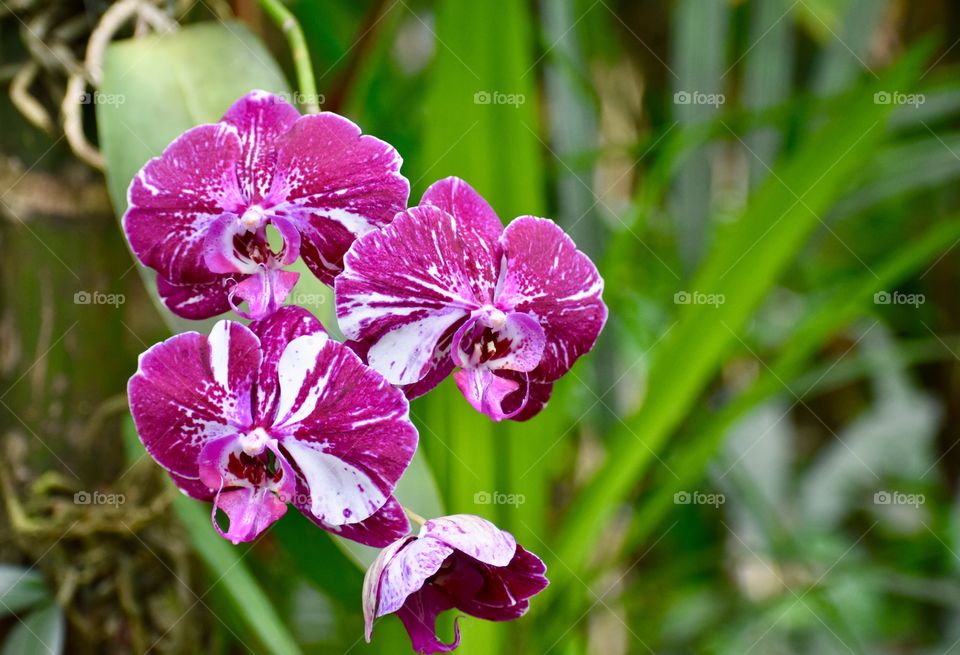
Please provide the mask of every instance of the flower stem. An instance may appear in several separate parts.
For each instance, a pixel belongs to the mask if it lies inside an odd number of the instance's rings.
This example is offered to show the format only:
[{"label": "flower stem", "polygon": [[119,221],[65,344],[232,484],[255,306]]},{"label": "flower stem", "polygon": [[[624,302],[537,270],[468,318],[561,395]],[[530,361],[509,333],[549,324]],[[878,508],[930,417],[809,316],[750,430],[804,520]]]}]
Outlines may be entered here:
[{"label": "flower stem", "polygon": [[425,519],[421,516],[408,508],[404,507],[404,510],[409,518],[415,523],[420,526],[424,525]]},{"label": "flower stem", "polygon": [[317,89],[305,37],[298,21],[291,11],[279,0],[260,0],[261,6],[287,37],[296,72],[299,89],[303,97],[303,105],[307,113],[319,113]]}]

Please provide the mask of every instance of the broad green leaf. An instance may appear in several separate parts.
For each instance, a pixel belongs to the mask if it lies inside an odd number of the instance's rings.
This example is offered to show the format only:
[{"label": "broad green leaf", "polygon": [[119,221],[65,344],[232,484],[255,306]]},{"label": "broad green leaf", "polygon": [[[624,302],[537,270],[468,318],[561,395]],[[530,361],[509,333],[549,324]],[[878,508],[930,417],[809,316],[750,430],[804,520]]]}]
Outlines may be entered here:
[{"label": "broad green leaf", "polygon": [[14,613],[32,606],[45,599],[49,599],[50,595],[43,578],[39,571],[20,566],[5,564],[0,564],[0,616]]},{"label": "broad green leaf", "polygon": [[3,645],[2,655],[60,655],[64,650],[66,626],[62,609],[55,603],[51,603],[22,617],[13,627]]}]

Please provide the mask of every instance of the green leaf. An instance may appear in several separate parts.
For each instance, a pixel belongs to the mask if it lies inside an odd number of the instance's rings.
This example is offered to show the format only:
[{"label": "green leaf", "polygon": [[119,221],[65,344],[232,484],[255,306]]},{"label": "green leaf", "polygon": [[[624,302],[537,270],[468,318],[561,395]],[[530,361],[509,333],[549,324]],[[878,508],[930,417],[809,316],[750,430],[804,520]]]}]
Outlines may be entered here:
[{"label": "green leaf", "polygon": [[0,616],[18,612],[51,597],[43,579],[39,571],[20,566],[5,564],[0,564]]},{"label": "green leaf", "polygon": [[556,595],[571,580],[573,571],[580,570],[602,536],[609,519],[694,404],[751,314],[801,248],[823,214],[839,197],[851,175],[871,156],[882,139],[890,107],[873,103],[873,93],[881,88],[911,88],[924,52],[914,51],[879,83],[851,93],[843,111],[807,140],[803,148],[758,190],[735,226],[710,256],[689,288],[698,292],[722,294],[726,302],[719,305],[683,305],[676,325],[666,336],[657,351],[650,373],[644,406],[612,435],[610,452],[617,455],[608,460],[572,506],[560,534],[552,561],[554,583],[548,591]]},{"label": "green leaf", "polygon": [[65,640],[65,619],[61,608],[56,603],[51,603],[32,612],[20,620],[12,629],[3,646],[2,655],[58,655],[63,652]]}]

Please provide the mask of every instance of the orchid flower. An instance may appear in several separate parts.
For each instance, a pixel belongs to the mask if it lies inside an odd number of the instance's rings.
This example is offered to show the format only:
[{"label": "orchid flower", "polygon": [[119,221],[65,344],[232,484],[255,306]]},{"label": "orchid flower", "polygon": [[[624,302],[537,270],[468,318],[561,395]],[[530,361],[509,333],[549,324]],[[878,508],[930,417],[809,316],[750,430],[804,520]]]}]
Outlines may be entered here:
[{"label": "orchid flower", "polygon": [[548,585],[544,565],[540,559],[517,544],[513,536],[480,517],[469,515],[455,515],[425,521],[418,536],[409,536],[396,541],[382,551],[366,573],[363,586],[363,605],[366,640],[370,641],[374,619],[395,612],[407,630],[416,653],[450,652],[460,644],[459,628],[455,621],[455,637],[452,643],[444,644],[437,637],[435,630],[436,618],[441,612],[455,608],[469,615],[492,621],[505,621],[521,617],[529,607],[529,600]]},{"label": "orchid flower", "polygon": [[281,97],[255,90],[237,101],[218,123],[196,126],[178,137],[157,157],[148,161],[131,182],[123,228],[138,260],[157,272],[158,291],[165,304],[177,315],[191,319],[207,318],[233,309],[246,318],[261,319],[281,305],[297,281],[299,274],[284,269],[300,257],[319,279],[330,286],[341,269],[343,256],[355,238],[385,225],[407,204],[410,183],[399,173],[402,160],[393,147],[371,136],[362,136],[359,126],[332,112],[303,116]]},{"label": "orchid flower", "polygon": [[547,402],[554,382],[569,370],[575,361],[593,347],[608,315],[602,299],[603,282],[595,266],[551,220],[522,215],[504,228],[489,204],[463,180],[449,177],[430,186],[419,205],[399,214],[387,227],[360,237],[344,257],[344,271],[335,282],[337,316],[341,329],[367,361],[393,384],[402,386],[410,399],[428,392],[454,371],[455,383],[473,407],[495,420],[532,418]]},{"label": "orchid flower", "polygon": [[[213,502],[212,519],[215,530],[234,543],[252,540],[285,513],[289,502],[325,530],[370,545],[383,546],[408,533],[410,523],[391,493],[417,448],[418,434],[408,417],[408,403],[403,394],[360,360],[349,348],[329,338],[318,320],[303,308],[285,307],[248,327],[226,319],[215,324],[209,337],[193,332],[179,334],[143,352],[127,390],[136,428],[149,454],[168,472],[184,494]],[[225,531],[218,522],[218,509],[229,519]]]}]

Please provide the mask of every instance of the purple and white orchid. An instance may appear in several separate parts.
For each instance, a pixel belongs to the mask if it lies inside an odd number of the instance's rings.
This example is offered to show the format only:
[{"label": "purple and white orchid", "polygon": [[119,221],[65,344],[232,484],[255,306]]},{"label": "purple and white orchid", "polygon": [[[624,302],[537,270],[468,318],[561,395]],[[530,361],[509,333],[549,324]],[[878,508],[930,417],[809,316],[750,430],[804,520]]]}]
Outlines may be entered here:
[{"label": "purple and white orchid", "polygon": [[431,390],[453,371],[456,384],[473,407],[497,421],[504,419],[525,420],[538,413],[547,402],[554,382],[568,371],[576,360],[592,348],[608,316],[602,299],[603,281],[593,263],[558,226],[546,219],[523,215],[504,227],[488,203],[464,181],[454,177],[438,181],[425,192],[420,205],[399,214],[388,226],[357,239],[344,258],[344,271],[335,282],[337,315],[341,329],[370,365],[413,398]]},{"label": "purple and white orchid", "polygon": [[[157,271],[158,290],[166,305],[179,316],[199,320],[233,309],[246,318],[261,319],[281,305],[298,279],[298,273],[283,270],[302,256],[309,269],[327,285],[341,270],[343,256],[355,238],[383,226],[407,205],[410,184],[399,172],[403,160],[391,145],[361,132],[359,126],[332,112],[303,116],[283,98],[255,90],[238,100],[217,124],[199,125],[176,138],[160,156],[147,162],[131,183],[123,226],[133,251],[141,263]],[[276,252],[269,243],[268,226],[278,234],[283,243]]]},{"label": "purple and white orchid", "polygon": [[[378,373],[365,365],[349,348],[329,338],[318,320],[302,308],[284,307],[248,328],[234,321],[218,321],[209,337],[193,332],[181,333],[141,354],[138,370],[128,384],[130,407],[140,437],[151,456],[168,471],[182,491],[194,498],[213,501],[213,525],[221,535],[235,543],[252,540],[286,512],[288,501],[324,529],[368,545],[383,546],[408,533],[409,522],[391,493],[416,450],[418,435],[409,419],[407,399]],[[224,512],[230,523],[225,531],[218,524],[217,509]]]},{"label": "purple and white orchid", "polygon": [[396,612],[408,631],[414,651],[421,653],[450,652],[459,645],[459,629],[455,621],[455,637],[452,643],[444,644],[437,638],[435,626],[437,616],[444,611],[455,608],[472,616],[493,621],[504,621],[518,618],[528,610],[529,599],[548,586],[543,561],[517,544],[513,536],[480,517],[469,515],[455,515],[425,521],[418,536],[409,536],[395,542],[382,551],[366,573],[363,586],[363,605],[366,640],[370,640],[374,621],[377,617]]}]

